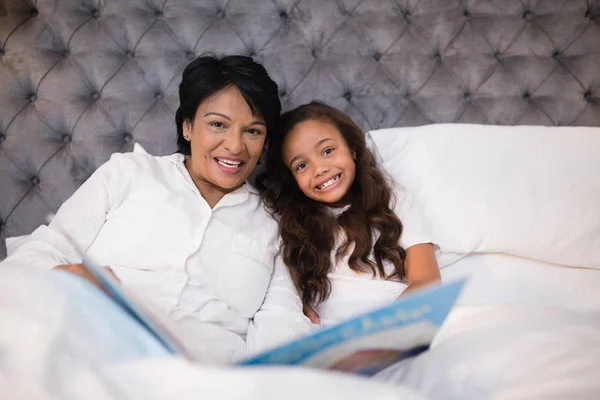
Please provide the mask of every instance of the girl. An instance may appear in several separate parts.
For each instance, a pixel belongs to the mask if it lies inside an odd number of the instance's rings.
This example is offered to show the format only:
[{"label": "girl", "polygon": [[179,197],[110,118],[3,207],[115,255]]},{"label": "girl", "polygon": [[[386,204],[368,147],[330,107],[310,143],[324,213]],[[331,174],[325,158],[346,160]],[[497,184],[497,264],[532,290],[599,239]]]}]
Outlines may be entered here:
[{"label": "girl", "polygon": [[364,134],[350,118],[339,110],[316,101],[282,114],[278,137],[270,142],[266,170],[257,181],[266,203],[278,220],[282,244],[280,256],[289,268],[295,284],[302,294],[306,314],[314,321],[326,325],[338,322],[365,311],[394,301],[399,295],[440,280],[440,275],[426,224],[406,192],[399,188],[394,189],[377,165],[374,157],[367,148]]}]

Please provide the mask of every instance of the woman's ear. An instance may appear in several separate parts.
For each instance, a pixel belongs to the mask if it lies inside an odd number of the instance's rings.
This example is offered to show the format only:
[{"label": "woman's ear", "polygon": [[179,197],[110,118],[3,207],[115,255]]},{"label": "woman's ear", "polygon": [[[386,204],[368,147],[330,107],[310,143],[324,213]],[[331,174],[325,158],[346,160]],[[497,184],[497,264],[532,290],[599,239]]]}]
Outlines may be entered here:
[{"label": "woman's ear", "polygon": [[193,126],[190,120],[185,120],[182,127],[183,129],[183,135],[184,139],[189,141],[190,140]]}]

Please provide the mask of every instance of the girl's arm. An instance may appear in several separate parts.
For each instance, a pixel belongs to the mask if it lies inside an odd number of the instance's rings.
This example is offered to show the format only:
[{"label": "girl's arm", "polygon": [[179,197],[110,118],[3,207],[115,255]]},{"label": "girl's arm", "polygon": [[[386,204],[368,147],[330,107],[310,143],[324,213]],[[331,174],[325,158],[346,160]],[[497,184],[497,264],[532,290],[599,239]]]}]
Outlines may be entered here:
[{"label": "girl's arm", "polygon": [[408,282],[408,286],[402,294],[409,293],[415,290],[431,284],[439,282],[441,278],[432,243],[424,243],[409,247],[406,251],[405,270]]}]

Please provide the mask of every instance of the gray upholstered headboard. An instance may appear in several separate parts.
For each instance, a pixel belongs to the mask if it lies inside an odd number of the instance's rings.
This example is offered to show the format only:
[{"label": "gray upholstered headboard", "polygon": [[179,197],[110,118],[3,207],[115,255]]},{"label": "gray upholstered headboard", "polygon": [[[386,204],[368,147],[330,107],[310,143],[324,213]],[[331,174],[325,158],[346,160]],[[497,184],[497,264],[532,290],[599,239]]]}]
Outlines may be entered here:
[{"label": "gray upholstered headboard", "polygon": [[5,255],[4,237],[28,233],[44,221],[113,151],[130,151],[135,140],[154,154],[167,154],[175,150],[174,112],[177,106],[177,89],[180,73],[189,60],[206,51],[249,54],[263,62],[279,84],[285,109],[318,98],[348,112],[365,129],[442,122],[600,126],[600,0],[162,0],[0,0],[0,259]]}]

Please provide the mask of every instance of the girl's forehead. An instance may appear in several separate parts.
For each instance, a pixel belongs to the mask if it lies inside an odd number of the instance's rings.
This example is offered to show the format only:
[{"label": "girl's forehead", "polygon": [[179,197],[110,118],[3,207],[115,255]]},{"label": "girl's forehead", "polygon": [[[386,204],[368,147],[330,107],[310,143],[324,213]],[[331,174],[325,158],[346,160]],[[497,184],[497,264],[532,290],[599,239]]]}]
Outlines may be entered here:
[{"label": "girl's forehead", "polygon": [[329,122],[320,120],[307,120],[295,125],[286,136],[284,142],[300,142],[304,143],[318,141],[326,137],[331,137],[337,140],[343,136],[336,126]]}]

